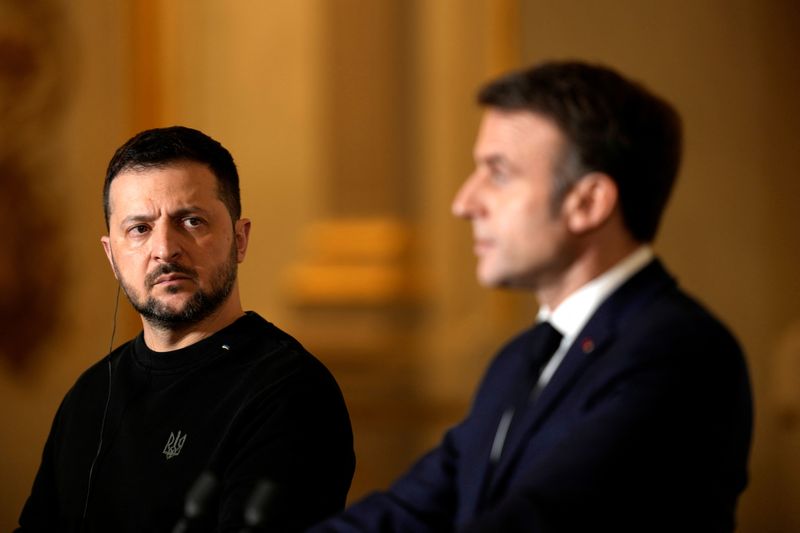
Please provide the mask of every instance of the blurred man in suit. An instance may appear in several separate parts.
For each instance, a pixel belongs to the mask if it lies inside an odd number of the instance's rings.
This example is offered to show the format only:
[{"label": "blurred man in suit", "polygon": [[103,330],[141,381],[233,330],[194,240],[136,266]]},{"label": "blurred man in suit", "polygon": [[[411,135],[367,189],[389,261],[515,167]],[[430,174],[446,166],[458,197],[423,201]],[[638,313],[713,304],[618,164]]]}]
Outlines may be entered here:
[{"label": "blurred man in suit", "polygon": [[745,360],[736,341],[723,325],[679,288],[650,248],[678,170],[681,153],[681,119],[668,103],[609,68],[577,62],[558,62],[512,73],[485,85],[477,97],[485,110],[474,150],[475,168],[454,198],[453,213],[472,222],[478,278],[482,285],[533,291],[541,304],[535,326],[509,342],[490,364],[467,417],[386,492],[374,494],[313,531],[483,531],[487,532],[664,531],[732,531],[737,499],[746,484],[746,467],[751,437],[751,396]]}]

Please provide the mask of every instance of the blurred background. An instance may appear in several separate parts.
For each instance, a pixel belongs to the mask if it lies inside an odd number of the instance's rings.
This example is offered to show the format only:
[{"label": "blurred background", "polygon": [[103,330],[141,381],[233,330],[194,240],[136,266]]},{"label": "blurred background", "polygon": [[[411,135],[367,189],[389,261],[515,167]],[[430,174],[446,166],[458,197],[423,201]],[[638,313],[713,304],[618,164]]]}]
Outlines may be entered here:
[{"label": "blurred background", "polygon": [[[244,303],[301,340],[333,371],[344,391],[354,424],[358,465],[350,499],[386,485],[464,414],[482,370],[503,340],[535,319],[536,302],[528,296],[482,290],[475,281],[469,225],[450,216],[450,199],[471,168],[471,148],[480,113],[473,103],[476,87],[501,71],[546,59],[578,58],[606,63],[645,83],[677,106],[686,124],[686,153],[680,179],[655,247],[684,285],[734,329],[747,351],[756,395],[756,431],[749,486],[739,507],[740,532],[800,532],[800,301],[798,223],[800,148],[800,3],[792,0],[45,0],[0,0],[0,221],[4,236],[0,263],[0,530],[11,530],[32,483],[51,420],[65,392],[84,369],[107,353],[111,333],[116,286],[98,240],[104,232],[100,190],[106,165],[116,147],[142,129],[179,123],[200,129],[221,141],[233,154],[240,169],[244,214],[254,221],[248,256],[240,271]],[[115,345],[137,334],[141,324],[126,302],[120,304]]]}]

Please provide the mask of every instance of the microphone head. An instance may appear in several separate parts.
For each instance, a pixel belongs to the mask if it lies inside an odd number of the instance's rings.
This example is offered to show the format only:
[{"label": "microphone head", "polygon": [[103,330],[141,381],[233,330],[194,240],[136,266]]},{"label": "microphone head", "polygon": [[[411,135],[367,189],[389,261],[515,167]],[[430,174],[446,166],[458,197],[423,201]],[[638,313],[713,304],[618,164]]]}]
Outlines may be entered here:
[{"label": "microphone head", "polygon": [[258,481],[249,498],[245,506],[244,515],[245,525],[252,527],[262,526],[276,513],[276,503],[279,494],[277,482],[265,479]]},{"label": "microphone head", "polygon": [[185,517],[189,519],[194,519],[204,514],[210,501],[214,497],[219,484],[214,474],[209,471],[204,471],[193,484],[186,497],[184,511]]}]

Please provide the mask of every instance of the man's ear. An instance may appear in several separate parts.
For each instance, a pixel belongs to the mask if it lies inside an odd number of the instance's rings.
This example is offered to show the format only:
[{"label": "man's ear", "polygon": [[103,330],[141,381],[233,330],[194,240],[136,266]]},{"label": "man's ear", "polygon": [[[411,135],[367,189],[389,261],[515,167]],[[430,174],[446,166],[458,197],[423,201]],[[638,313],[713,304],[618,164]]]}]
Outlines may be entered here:
[{"label": "man's ear", "polygon": [[120,279],[117,276],[116,269],[114,264],[113,257],[110,244],[110,238],[107,236],[102,236],[101,241],[103,248],[113,272],[116,279]]},{"label": "man's ear", "polygon": [[249,240],[249,234],[251,226],[251,221],[248,219],[240,219],[235,222],[234,232],[236,241],[237,255],[237,260],[240,264],[244,260]]},{"label": "man's ear", "polygon": [[618,205],[618,187],[612,178],[603,172],[591,172],[578,180],[569,191],[563,203],[563,209],[568,229],[575,234],[583,234],[598,228],[607,222],[611,217]]}]

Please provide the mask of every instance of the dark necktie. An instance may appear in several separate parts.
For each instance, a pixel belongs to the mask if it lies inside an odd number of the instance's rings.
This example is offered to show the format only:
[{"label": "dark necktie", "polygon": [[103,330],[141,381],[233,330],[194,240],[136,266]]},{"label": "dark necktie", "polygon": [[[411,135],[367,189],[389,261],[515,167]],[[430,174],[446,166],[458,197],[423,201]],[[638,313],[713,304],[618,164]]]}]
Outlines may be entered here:
[{"label": "dark necktie", "polygon": [[527,389],[527,396],[523,390],[518,405],[523,408],[528,403],[535,400],[539,393],[541,392],[538,381],[542,371],[558,349],[563,338],[562,334],[557,330],[548,322],[541,322],[534,327],[534,333],[531,339],[531,343],[528,361],[529,361]]},{"label": "dark necktie", "polygon": [[510,404],[501,417],[490,454],[491,462],[496,464],[499,460],[507,436],[518,423],[529,403],[535,400],[541,391],[538,382],[541,371],[559,347],[563,336],[548,322],[540,322],[526,334],[522,342],[521,351],[526,363],[525,371],[521,373],[515,385]]}]

